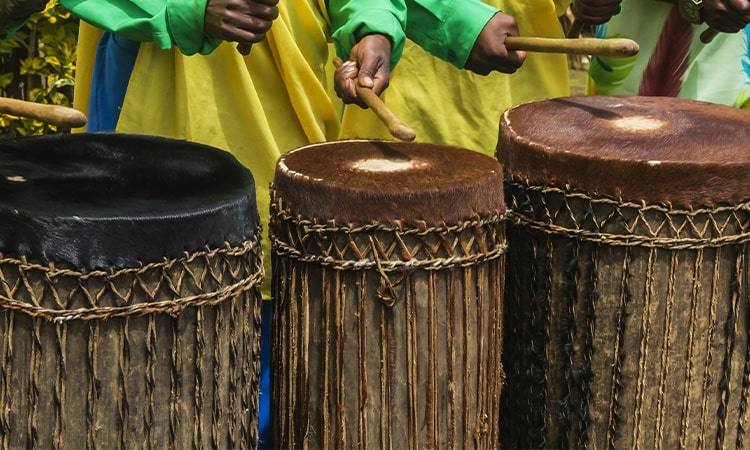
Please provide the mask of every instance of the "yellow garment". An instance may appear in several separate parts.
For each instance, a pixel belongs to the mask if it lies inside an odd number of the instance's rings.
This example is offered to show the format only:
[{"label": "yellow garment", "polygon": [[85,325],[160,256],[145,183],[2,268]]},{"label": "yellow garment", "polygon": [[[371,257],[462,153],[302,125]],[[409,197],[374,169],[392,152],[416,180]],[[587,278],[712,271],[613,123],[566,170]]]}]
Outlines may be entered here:
[{"label": "yellow garment", "polygon": [[[414,129],[417,135],[417,141],[452,145],[476,150],[494,157],[498,134],[499,118],[504,110],[513,105],[534,100],[569,95],[568,63],[565,55],[530,53],[521,69],[513,75],[493,73],[485,78],[457,68],[444,61],[434,58],[411,42],[407,42],[403,56],[392,75],[390,85],[382,97],[394,114]],[[563,37],[562,27],[558,19],[565,11],[570,1],[530,0],[524,2],[505,0],[483,0],[517,19],[521,36]],[[344,111],[341,138],[355,137],[392,139],[387,130],[370,111],[349,105]]]},{"label": "yellow garment", "polygon": [[[265,40],[253,46],[250,54],[245,58],[237,52],[234,44],[224,43],[209,55],[184,56],[177,49],[161,50],[151,43],[142,44],[132,74],[117,127],[118,132],[149,134],[190,140],[229,151],[254,174],[258,208],[263,226],[269,223],[269,185],[272,181],[277,160],[282,153],[309,143],[335,139],[339,133],[339,115],[328,93],[324,67],[329,61],[328,47],[329,25],[323,0],[294,2],[294,7],[285,7],[286,3],[279,3],[280,17],[274,23]],[[266,277],[263,290],[264,297],[270,297],[271,255],[269,241],[265,235],[263,243]]]}]

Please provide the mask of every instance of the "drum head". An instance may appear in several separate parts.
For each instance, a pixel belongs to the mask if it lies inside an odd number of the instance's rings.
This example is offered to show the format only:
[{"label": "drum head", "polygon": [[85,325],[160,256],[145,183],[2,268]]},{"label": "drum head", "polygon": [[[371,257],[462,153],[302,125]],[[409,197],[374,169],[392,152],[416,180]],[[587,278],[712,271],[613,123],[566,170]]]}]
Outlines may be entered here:
[{"label": "drum head", "polygon": [[66,262],[78,267],[96,268],[131,267],[141,262],[159,261],[210,247],[223,247],[225,242],[236,246],[256,234],[258,222],[253,176],[231,154],[221,150],[189,142],[148,136],[116,134],[73,134],[24,138],[0,143],[0,252],[12,256],[28,256],[43,262]]},{"label": "drum head", "polygon": [[661,97],[622,97],[591,96],[561,98],[523,104],[507,110],[501,118],[497,156],[508,174],[532,182],[566,186],[593,194],[612,196],[634,201],[661,202],[685,206],[733,204],[750,199],[750,112],[725,106],[684,99]]},{"label": "drum head", "polygon": [[455,223],[468,218],[504,211],[502,184],[502,169],[496,160],[480,153],[454,147],[425,144],[378,141],[340,141],[306,146],[283,155],[277,165],[274,187],[289,208],[297,215],[323,223],[332,221],[343,224],[392,223],[424,223],[432,225]]}]

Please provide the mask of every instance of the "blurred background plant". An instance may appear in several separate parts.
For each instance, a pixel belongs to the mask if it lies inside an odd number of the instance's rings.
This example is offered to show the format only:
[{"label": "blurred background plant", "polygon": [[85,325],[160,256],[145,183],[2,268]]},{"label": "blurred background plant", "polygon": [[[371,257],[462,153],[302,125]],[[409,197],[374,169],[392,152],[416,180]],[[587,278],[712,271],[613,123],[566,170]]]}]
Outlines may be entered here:
[{"label": "blurred background plant", "polygon": [[[74,17],[55,0],[51,0],[45,10],[36,14],[17,32],[8,40],[0,42],[0,96],[25,100],[41,103],[72,106],[78,30],[78,19]],[[0,139],[6,139],[22,136],[58,133],[57,127],[36,120],[0,114]]]}]

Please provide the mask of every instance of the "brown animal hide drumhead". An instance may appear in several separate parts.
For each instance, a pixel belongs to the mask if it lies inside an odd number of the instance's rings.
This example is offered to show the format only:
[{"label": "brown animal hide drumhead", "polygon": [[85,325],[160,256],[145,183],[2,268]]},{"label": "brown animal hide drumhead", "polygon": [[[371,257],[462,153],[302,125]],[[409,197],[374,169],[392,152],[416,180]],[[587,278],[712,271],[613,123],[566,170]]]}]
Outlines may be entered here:
[{"label": "brown animal hide drumhead", "polygon": [[725,106],[678,98],[591,96],[559,98],[519,105],[506,111],[501,119],[497,156],[510,175],[533,182],[541,182],[629,200],[644,200],[650,203],[662,202],[686,206],[733,204],[750,198],[750,112]]},{"label": "brown animal hide drumhead", "polygon": [[502,183],[502,169],[496,160],[480,153],[454,147],[425,144],[361,140],[357,141],[340,141],[306,146],[283,155],[277,165],[274,187],[284,199],[286,205],[298,216],[322,222],[361,224],[376,222],[386,223],[402,221],[407,224],[423,222],[429,225],[458,222],[467,218],[504,210]]}]

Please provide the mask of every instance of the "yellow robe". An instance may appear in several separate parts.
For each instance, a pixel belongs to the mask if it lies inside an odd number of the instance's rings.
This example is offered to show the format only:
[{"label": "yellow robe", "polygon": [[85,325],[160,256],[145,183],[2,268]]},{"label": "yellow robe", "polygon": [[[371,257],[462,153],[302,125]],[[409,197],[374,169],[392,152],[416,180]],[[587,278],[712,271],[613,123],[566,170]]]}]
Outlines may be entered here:
[{"label": "yellow robe", "polygon": [[[250,54],[245,58],[237,52],[234,44],[223,43],[209,55],[184,56],[177,49],[161,50],[151,43],[142,43],[131,77],[117,126],[117,132],[157,135],[190,140],[230,151],[242,164],[250,169],[255,177],[257,202],[262,224],[269,224],[269,185],[273,178],[276,161],[282,153],[309,143],[336,139],[340,130],[339,112],[329,94],[325,68],[329,61],[329,25],[324,0],[313,0],[308,2],[294,2],[294,7],[279,7],[280,15],[263,41],[253,46]],[[96,44],[100,32],[84,24],[82,41],[79,45],[79,72],[75,104],[81,111],[87,111],[90,82]],[[264,297],[269,297],[271,256],[269,241],[264,234],[265,270]]]},{"label": "yellow robe", "polygon": [[[568,61],[565,55],[530,53],[521,69],[512,75],[494,73],[484,77],[459,69],[444,61],[436,59],[411,42],[407,42],[403,56],[392,74],[390,85],[382,97],[394,114],[415,129],[417,141],[452,145],[472,149],[494,157],[498,134],[499,118],[503,111],[513,105],[534,100],[569,95]],[[558,17],[564,14],[570,1],[552,0],[483,0],[516,18],[521,36],[564,37]],[[341,137],[346,138],[356,137],[392,139],[386,128],[375,117],[372,112],[349,105],[344,112]]]}]

